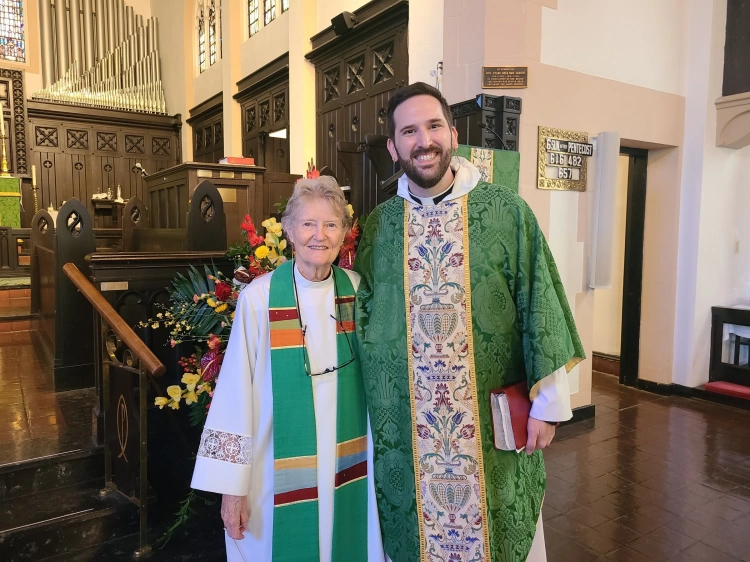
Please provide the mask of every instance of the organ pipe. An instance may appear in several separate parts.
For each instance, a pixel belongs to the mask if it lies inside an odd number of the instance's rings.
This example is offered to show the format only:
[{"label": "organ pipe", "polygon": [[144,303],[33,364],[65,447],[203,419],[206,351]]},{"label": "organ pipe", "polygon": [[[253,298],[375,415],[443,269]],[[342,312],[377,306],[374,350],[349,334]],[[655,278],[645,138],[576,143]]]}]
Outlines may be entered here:
[{"label": "organ pipe", "polygon": [[[145,23],[142,15],[135,14],[132,7],[124,7],[124,0],[70,0],[70,13],[64,0],[40,0],[40,15],[44,88],[33,93],[32,99],[85,106],[161,114],[166,114],[166,104],[161,79],[158,43],[158,20],[150,17]],[[83,27],[81,27],[81,10],[83,10]],[[55,8],[53,26],[52,11],[53,4]]]}]

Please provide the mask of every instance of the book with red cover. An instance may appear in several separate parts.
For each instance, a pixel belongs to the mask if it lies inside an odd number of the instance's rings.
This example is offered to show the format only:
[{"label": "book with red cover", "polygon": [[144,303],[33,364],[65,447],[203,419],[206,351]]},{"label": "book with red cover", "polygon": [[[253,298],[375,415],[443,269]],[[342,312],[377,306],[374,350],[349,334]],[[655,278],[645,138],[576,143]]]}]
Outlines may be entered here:
[{"label": "book with red cover", "polygon": [[528,421],[531,408],[531,403],[526,381],[522,381],[490,391],[490,403],[493,423],[494,445],[497,450],[520,450],[524,448],[528,439]]},{"label": "book with red cover", "polygon": [[229,164],[250,165],[254,165],[254,158],[246,157],[233,157],[225,157],[219,160],[219,163],[224,164]]}]

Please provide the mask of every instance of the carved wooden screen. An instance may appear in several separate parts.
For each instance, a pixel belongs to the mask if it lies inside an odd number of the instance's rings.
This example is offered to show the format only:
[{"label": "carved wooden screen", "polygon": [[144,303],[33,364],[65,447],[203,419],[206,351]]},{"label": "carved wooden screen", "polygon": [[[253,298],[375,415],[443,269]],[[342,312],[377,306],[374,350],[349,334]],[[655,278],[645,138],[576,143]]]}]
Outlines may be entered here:
[{"label": "carved wooden screen", "polygon": [[30,163],[36,165],[39,190],[39,208],[46,208],[50,203],[57,209],[62,202],[75,197],[84,203],[93,212],[91,198],[96,192],[106,193],[109,188],[115,196],[117,187],[121,185],[122,197],[127,199],[133,196],[145,199],[143,179],[137,163],[149,174],[174,166],[180,161],[179,131],[181,124],[178,118],[126,113],[106,110],[94,110],[29,101]]},{"label": "carved wooden screen", "polygon": [[[382,14],[374,17],[349,34],[334,39],[307,56],[316,67],[317,147],[316,162],[318,167],[329,166],[341,185],[352,184],[338,158],[336,144],[340,141],[363,143],[368,134],[387,135],[386,114],[388,101],[394,90],[408,84],[408,64],[407,41],[408,9],[400,4]],[[377,190],[378,180],[374,168],[368,160],[365,164],[364,183],[365,201],[373,201],[377,198],[367,195]],[[364,212],[373,210],[365,207]]]},{"label": "carved wooden screen", "polygon": [[0,72],[0,101],[3,105],[6,140],[6,152],[10,172],[21,175],[30,174],[30,166],[27,160],[26,116],[24,86],[24,75],[22,71],[2,68]]},{"label": "carved wooden screen", "polygon": [[193,133],[193,161],[200,162],[217,163],[220,159],[224,157],[223,128],[222,120],[224,116],[220,113],[216,115],[195,121],[190,123]]},{"label": "carved wooden screen", "polygon": [[243,156],[255,158],[255,165],[266,167],[266,172],[288,174],[290,170],[289,149],[290,120],[289,115],[289,61],[287,53],[238,82],[238,92],[234,97],[240,105],[242,120],[242,146]]}]

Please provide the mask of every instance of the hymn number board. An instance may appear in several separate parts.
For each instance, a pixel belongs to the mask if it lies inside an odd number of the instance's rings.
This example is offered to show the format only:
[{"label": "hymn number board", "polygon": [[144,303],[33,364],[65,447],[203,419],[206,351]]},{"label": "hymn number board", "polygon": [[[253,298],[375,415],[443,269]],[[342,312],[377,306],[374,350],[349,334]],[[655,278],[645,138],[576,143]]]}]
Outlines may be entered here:
[{"label": "hymn number board", "polygon": [[538,184],[538,188],[543,189],[585,191],[587,180],[587,159],[593,155],[593,145],[588,142],[588,134],[586,133],[539,127]]}]

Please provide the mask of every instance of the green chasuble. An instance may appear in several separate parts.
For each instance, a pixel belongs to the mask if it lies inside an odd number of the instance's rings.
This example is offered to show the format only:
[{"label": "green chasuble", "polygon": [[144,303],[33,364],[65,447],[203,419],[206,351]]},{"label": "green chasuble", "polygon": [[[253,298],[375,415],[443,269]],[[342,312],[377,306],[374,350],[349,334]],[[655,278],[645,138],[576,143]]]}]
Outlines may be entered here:
[{"label": "green chasuble", "polygon": [[357,295],[357,326],[365,388],[373,431],[375,483],[385,547],[393,562],[440,561],[524,562],[530,549],[545,490],[545,473],[541,450],[532,455],[493,449],[489,391],[525,378],[530,389],[555,370],[578,363],[584,354],[554,261],[534,215],[523,200],[507,188],[481,182],[468,194],[431,206],[415,205],[397,196],[382,204],[369,216],[354,268],[363,276]]}]

